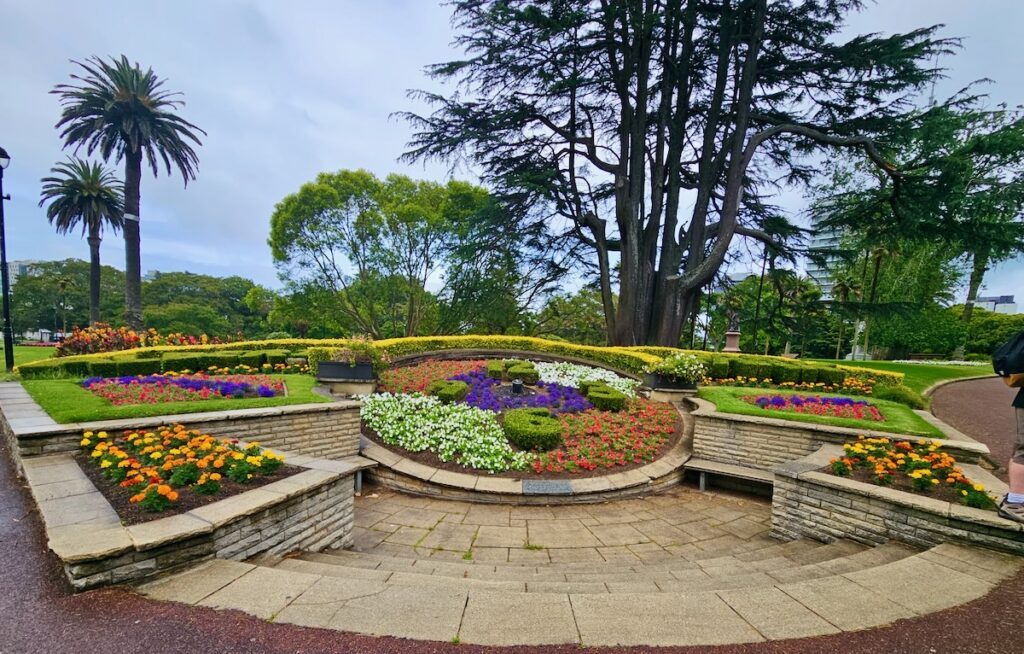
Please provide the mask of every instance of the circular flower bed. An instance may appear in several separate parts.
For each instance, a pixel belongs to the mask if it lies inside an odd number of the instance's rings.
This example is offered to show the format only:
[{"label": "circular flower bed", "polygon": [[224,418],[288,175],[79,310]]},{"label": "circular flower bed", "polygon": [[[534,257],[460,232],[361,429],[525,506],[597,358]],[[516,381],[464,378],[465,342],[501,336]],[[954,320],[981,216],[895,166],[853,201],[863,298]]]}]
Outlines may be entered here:
[{"label": "circular flower bed", "polygon": [[[427,464],[454,469],[472,469],[497,474],[560,476],[603,474],[653,461],[679,433],[679,416],[672,406],[636,397],[637,382],[598,368],[569,363],[543,363],[518,360],[496,361],[444,361],[427,361],[416,365],[382,372],[378,393],[365,397],[361,415],[368,435],[381,443]],[[554,445],[546,451],[522,449],[511,443],[504,418],[515,413],[514,442]]]}]

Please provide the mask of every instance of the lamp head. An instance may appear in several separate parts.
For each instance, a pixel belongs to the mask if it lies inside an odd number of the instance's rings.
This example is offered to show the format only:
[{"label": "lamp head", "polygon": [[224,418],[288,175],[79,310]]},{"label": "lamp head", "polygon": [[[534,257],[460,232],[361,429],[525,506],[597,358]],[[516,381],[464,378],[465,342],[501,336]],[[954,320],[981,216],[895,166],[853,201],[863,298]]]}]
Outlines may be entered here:
[{"label": "lamp head", "polygon": [[6,150],[2,147],[0,147],[0,169],[6,169],[9,164],[11,159],[9,155]]}]

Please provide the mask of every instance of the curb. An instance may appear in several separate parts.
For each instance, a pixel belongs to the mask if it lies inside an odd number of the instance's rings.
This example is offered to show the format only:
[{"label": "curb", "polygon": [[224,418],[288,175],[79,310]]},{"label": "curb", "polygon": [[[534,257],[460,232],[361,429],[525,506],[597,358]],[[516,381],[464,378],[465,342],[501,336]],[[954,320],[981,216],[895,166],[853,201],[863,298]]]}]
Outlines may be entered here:
[{"label": "curb", "polygon": [[942,380],[935,383],[925,389],[921,394],[924,398],[930,398],[933,393],[940,388],[953,383],[983,379],[994,377],[999,377],[993,373],[988,373],[990,374],[979,375]]}]

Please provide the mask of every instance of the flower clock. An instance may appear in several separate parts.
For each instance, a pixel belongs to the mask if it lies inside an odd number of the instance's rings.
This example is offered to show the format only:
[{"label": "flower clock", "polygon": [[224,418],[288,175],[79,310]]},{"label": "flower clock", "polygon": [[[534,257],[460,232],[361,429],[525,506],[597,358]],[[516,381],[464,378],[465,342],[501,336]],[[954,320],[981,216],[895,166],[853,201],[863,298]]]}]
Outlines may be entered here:
[{"label": "flower clock", "polygon": [[[380,375],[380,392],[364,398],[361,416],[370,435],[381,442],[412,453],[430,452],[440,462],[491,473],[521,471],[525,474],[587,474],[651,462],[676,432],[678,416],[671,406],[636,397],[637,382],[606,370],[578,364],[522,361],[440,360],[389,370]],[[588,398],[597,395],[606,398],[610,395],[619,397],[617,410],[598,409]]]}]

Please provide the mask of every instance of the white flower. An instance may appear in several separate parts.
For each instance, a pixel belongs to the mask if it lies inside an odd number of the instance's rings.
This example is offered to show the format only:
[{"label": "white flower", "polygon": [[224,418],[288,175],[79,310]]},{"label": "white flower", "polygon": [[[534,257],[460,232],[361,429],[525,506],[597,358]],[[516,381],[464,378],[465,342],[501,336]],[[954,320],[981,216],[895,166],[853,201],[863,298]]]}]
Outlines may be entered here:
[{"label": "white flower", "polygon": [[638,385],[637,381],[622,377],[611,371],[593,367],[563,362],[557,363],[533,362],[542,381],[546,383],[554,383],[565,386],[577,388],[582,381],[602,381],[631,398],[636,396],[635,390]]}]

